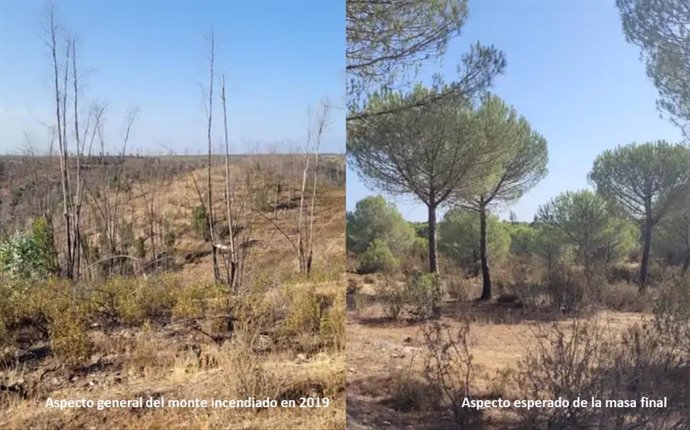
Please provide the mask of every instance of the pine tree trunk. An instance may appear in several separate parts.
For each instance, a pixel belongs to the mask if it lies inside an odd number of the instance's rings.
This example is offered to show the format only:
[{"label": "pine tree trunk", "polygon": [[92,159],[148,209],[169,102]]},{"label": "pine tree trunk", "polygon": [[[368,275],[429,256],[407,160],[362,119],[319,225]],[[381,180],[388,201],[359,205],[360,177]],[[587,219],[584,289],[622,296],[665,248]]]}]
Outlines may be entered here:
[{"label": "pine tree trunk", "polygon": [[640,290],[644,292],[647,282],[648,270],[650,254],[651,239],[652,233],[652,220],[648,217],[645,223],[643,234],[643,252],[640,270],[639,283],[640,281]]},{"label": "pine tree trunk", "polygon": [[437,251],[436,230],[436,206],[432,204],[433,205],[428,205],[428,241],[429,263],[429,273],[438,273]]},{"label": "pine tree trunk", "polygon": [[486,207],[482,204],[479,211],[480,217],[480,257],[483,285],[482,294],[479,300],[491,300],[491,282],[490,269],[488,260],[487,241],[487,220]]}]

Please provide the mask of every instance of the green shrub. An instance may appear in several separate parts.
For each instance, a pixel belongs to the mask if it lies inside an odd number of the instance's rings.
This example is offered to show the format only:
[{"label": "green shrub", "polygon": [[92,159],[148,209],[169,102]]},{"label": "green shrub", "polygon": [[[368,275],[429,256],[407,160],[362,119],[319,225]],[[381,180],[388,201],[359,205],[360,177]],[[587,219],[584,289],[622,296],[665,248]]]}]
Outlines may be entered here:
[{"label": "green shrub", "polygon": [[172,316],[175,318],[199,318],[203,316],[208,306],[208,285],[201,283],[194,283],[180,288],[174,299],[175,303],[172,309]]},{"label": "green shrub", "polygon": [[68,281],[51,278],[45,280],[29,282],[13,282],[10,287],[6,284],[0,290],[6,299],[0,307],[0,326],[4,326],[9,340],[19,331],[24,341],[35,342],[41,340],[49,340],[53,354],[68,365],[81,364],[90,355],[92,344],[88,331],[88,324],[92,318],[94,310],[92,296],[78,285],[72,284]]},{"label": "green shrub", "polygon": [[40,244],[32,234],[19,232],[10,238],[0,243],[0,272],[5,273],[9,277],[15,279],[33,279],[46,277],[49,273],[52,265],[48,259],[47,254]]},{"label": "green shrub", "polygon": [[96,299],[100,306],[101,312],[113,319],[116,319],[127,325],[139,325],[150,319],[164,318],[169,316],[173,307],[176,303],[182,287],[176,279],[172,277],[161,276],[152,279],[112,278],[106,281],[102,287],[98,289]]},{"label": "green shrub", "polygon": [[32,224],[32,232],[33,238],[38,247],[45,270],[50,274],[57,274],[59,269],[58,264],[58,257],[52,229],[48,221],[45,217],[37,217]]},{"label": "green shrub", "polygon": [[208,222],[208,218],[206,210],[203,205],[198,205],[193,208],[192,213],[192,227],[195,232],[205,241],[210,240],[210,232]]},{"label": "green shrub", "polygon": [[52,314],[50,318],[49,326],[51,341],[51,347],[54,354],[63,361],[71,365],[75,365],[83,363],[90,355],[93,345],[88,332],[88,316],[77,303],[65,303],[57,308]]},{"label": "green shrub", "polygon": [[362,273],[385,272],[391,272],[398,268],[399,264],[398,260],[393,254],[387,244],[383,240],[377,239],[370,243],[368,247],[364,253],[359,256],[359,272]]},{"label": "green shrub", "polygon": [[407,281],[406,288],[406,295],[412,307],[411,312],[414,317],[419,320],[436,319],[441,316],[442,290],[441,281],[439,275],[434,273],[417,273],[410,276]]}]

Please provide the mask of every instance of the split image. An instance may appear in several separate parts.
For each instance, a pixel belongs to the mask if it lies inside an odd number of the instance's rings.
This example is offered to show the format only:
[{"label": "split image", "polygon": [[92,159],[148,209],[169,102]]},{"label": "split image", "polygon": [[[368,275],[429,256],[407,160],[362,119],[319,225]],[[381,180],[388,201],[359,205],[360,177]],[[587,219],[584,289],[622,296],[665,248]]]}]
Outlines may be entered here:
[{"label": "split image", "polygon": [[0,0],[0,428],[81,428],[442,430],[471,429],[687,429],[690,423],[690,8],[681,0],[550,1],[408,0],[145,0]]}]

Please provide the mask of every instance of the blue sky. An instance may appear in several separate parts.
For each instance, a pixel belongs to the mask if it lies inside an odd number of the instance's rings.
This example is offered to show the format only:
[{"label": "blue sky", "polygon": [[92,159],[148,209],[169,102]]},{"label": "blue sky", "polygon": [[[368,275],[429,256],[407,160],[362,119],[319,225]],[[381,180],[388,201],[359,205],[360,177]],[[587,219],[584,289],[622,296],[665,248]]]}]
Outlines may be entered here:
[{"label": "blue sky", "polygon": [[[455,75],[456,58],[474,41],[495,45],[507,55],[506,73],[498,77],[493,91],[515,107],[547,139],[549,147],[549,175],[536,187],[510,208],[517,214],[519,220],[531,221],[539,205],[566,190],[576,190],[589,187],[586,177],[597,154],[608,148],[623,144],[661,139],[680,142],[682,133],[658,114],[655,104],[658,92],[646,75],[644,64],[640,61],[638,48],[625,41],[619,16],[613,0],[504,0],[486,1],[470,0],[470,15],[462,35],[451,43],[442,65],[434,67],[449,80]],[[347,186],[347,209],[352,210],[359,199],[377,192],[365,188],[354,171],[349,170]],[[395,198],[396,203],[405,217],[411,220],[426,220],[426,208],[408,199]],[[507,217],[508,211],[504,207],[499,214]],[[420,79],[424,80],[430,73],[423,73]]]},{"label": "blue sky", "polygon": [[[66,32],[78,38],[79,69],[85,74],[81,103],[85,110],[92,101],[106,102],[106,146],[113,150],[119,149],[126,112],[135,105],[141,112],[133,129],[129,147],[142,153],[176,152],[193,154],[205,151],[204,89],[208,84],[208,44],[204,36],[213,26],[216,36],[216,72],[226,74],[229,109],[229,131],[234,153],[252,152],[259,148],[286,151],[305,148],[308,107],[315,109],[324,98],[339,108],[331,110],[329,131],[322,145],[322,152],[345,152],[344,106],[345,64],[344,1],[296,0],[219,1],[169,0],[126,0],[108,1],[86,0],[57,0],[57,20]],[[41,21],[46,4],[43,0],[1,0],[0,5],[0,153],[21,151],[25,146],[25,132],[38,150],[47,148],[48,133],[41,122],[54,123],[49,52],[43,41]],[[222,143],[220,105],[216,97],[214,145]]]}]

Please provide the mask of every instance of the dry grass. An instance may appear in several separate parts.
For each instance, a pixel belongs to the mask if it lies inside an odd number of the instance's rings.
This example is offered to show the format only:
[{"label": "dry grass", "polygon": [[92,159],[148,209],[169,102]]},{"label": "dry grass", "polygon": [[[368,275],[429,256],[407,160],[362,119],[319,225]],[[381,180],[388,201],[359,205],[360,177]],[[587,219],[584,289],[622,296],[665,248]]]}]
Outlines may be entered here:
[{"label": "dry grass", "polygon": [[[288,241],[266,220],[258,216],[251,235],[252,245],[247,273],[247,287],[241,296],[229,299],[223,290],[211,286],[211,259],[206,244],[191,230],[191,208],[199,202],[189,172],[200,178],[205,171],[193,163],[170,177],[151,179],[140,186],[136,183],[124,200],[123,218],[133,221],[134,237],[144,233],[144,193],[155,197],[155,207],[177,238],[174,245],[175,273],[146,279],[120,280],[79,286],[66,302],[68,311],[80,302],[76,316],[69,312],[48,314],[46,334],[33,330],[29,320],[8,326],[12,334],[11,346],[0,350],[0,385],[21,387],[22,393],[0,391],[0,428],[229,428],[238,429],[283,428],[344,429],[345,416],[344,293],[344,187],[326,183],[317,192],[315,228],[315,260],[310,278],[297,274],[297,260]],[[164,396],[169,399],[242,399],[251,396],[298,400],[302,397],[329,398],[329,407],[281,408],[264,410],[219,408],[155,409],[87,409],[57,410],[44,407],[46,399],[132,399],[141,396]],[[297,209],[286,204],[273,222],[293,235]],[[42,309],[55,301],[52,294],[39,294],[35,306],[20,310],[40,323]],[[217,198],[213,205],[222,222],[223,169],[217,167],[212,174]],[[239,185],[256,160],[250,158],[234,162],[232,169]],[[68,363],[55,352],[79,344],[85,346],[74,363]],[[83,216],[85,232],[91,232],[95,221],[88,208]],[[292,191],[286,186],[279,196],[281,202],[288,202]],[[64,333],[59,342],[50,341],[52,332]],[[271,170],[267,163],[261,167],[258,178]],[[7,328],[0,317],[0,335]],[[224,316],[230,309],[233,319]]]},{"label": "dry grass", "polygon": [[[410,398],[422,398],[420,393],[429,388],[416,375],[422,376],[424,358],[426,353],[421,324],[413,324],[407,321],[392,321],[386,317],[385,309],[376,301],[377,284],[383,281],[374,276],[351,275],[350,285],[356,286],[359,308],[348,312],[347,334],[348,380],[348,414],[352,427],[360,429],[411,428],[438,429],[453,425],[443,419],[444,414],[427,405],[420,411],[406,405],[407,412],[396,411],[393,405]],[[471,319],[471,348],[475,373],[472,390],[477,395],[491,397],[500,392],[505,399],[517,396],[519,392],[514,379],[519,364],[536,345],[533,331],[535,326],[543,324],[550,319],[565,331],[569,330],[569,321],[550,314],[516,312],[512,309],[494,303],[488,304],[451,301],[445,304],[441,323],[456,331],[462,326],[462,319]],[[598,312],[597,317],[612,335],[619,334],[650,315],[638,313],[605,310]],[[510,411],[490,410],[486,412],[487,428],[501,429],[517,418]],[[400,399],[402,386],[408,395]],[[423,398],[429,400],[428,392]]]}]

